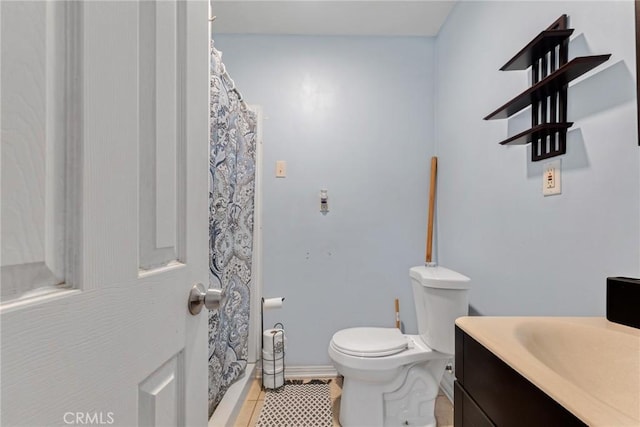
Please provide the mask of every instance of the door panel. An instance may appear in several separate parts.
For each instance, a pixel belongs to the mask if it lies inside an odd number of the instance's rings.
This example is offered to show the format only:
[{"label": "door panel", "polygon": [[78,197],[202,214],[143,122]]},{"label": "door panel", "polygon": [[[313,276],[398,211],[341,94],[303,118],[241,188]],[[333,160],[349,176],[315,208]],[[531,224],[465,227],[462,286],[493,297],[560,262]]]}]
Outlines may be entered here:
[{"label": "door panel", "polygon": [[[54,40],[48,35],[21,36],[25,29],[7,23],[33,20],[32,10],[13,10],[11,5],[27,3],[0,2],[2,30],[2,263],[5,267],[4,247],[13,241],[23,243],[28,238],[8,236],[5,226],[5,205],[15,210],[14,218],[33,217],[40,237],[32,238],[35,257],[18,259],[21,263],[46,261],[47,236],[55,235],[46,224],[62,226],[62,246],[56,246],[55,256],[64,256],[62,264],[67,286],[56,292],[9,300],[1,304],[2,426],[86,424],[96,420],[109,425],[205,425],[207,413],[206,315],[190,316],[186,304],[190,288],[194,282],[206,283],[208,244],[207,166],[208,118],[207,6],[205,2],[180,2],[90,1],[86,2],[56,2],[64,26],[61,45],[65,47],[60,63],[64,66],[60,85],[54,90],[62,90],[64,103],[58,110],[46,103],[47,95],[24,97],[24,111],[34,110],[34,125],[24,125],[8,106],[13,100],[5,75],[5,64],[13,50],[40,52]],[[63,157],[49,147],[49,138],[38,146],[38,164],[32,161],[28,180],[5,180],[5,160],[11,146],[20,145],[11,129],[49,129],[49,112],[63,115],[56,123],[64,129]],[[45,60],[27,65],[41,82],[52,79]],[[48,181],[48,170],[62,171],[63,196]],[[149,264],[143,258],[143,240],[146,248],[169,250]],[[62,219],[56,222],[47,210],[51,206],[64,206]],[[19,187],[23,202],[9,203]],[[50,158],[64,163],[47,170]],[[45,9],[55,2],[37,4]],[[145,25],[154,22],[153,33]],[[52,59],[47,47],[44,57]],[[168,25],[167,34],[159,29]]]},{"label": "door panel", "polygon": [[138,409],[139,413],[138,426],[156,425],[169,426],[184,424],[184,388],[183,369],[184,371],[182,352],[173,357],[141,383],[139,387],[139,394]]},{"label": "door panel", "polygon": [[2,18],[2,157],[1,166],[2,195],[1,220],[2,233],[1,300],[6,301],[30,294],[36,289],[64,283],[65,273],[65,225],[64,221],[65,193],[65,135],[61,120],[64,116],[61,87],[64,82],[64,29],[64,15],[60,4],[40,2],[11,2],[3,5]]},{"label": "door panel", "polygon": [[185,173],[185,128],[184,101],[185,77],[184,45],[186,32],[185,3],[163,2],[145,2],[140,4],[140,20],[139,43],[141,47],[139,59],[140,136],[140,269],[148,270],[181,260],[183,256],[185,213],[184,197]]}]

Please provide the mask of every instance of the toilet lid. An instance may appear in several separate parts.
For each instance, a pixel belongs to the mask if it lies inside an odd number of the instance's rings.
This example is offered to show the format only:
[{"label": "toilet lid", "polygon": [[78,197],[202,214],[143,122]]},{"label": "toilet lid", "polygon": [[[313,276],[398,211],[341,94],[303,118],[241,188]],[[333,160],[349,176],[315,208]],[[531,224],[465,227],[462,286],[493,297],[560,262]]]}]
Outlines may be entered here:
[{"label": "toilet lid", "polygon": [[386,328],[360,327],[341,330],[335,333],[332,340],[334,347],[341,352],[350,355],[362,357],[377,357],[388,356],[402,351],[408,347],[407,338],[396,328]]}]

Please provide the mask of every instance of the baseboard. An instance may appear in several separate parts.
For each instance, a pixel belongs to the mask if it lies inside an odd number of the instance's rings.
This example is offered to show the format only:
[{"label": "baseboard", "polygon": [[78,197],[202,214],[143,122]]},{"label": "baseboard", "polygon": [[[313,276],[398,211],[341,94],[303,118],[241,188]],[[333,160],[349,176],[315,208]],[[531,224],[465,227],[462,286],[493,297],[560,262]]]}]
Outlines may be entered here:
[{"label": "baseboard", "polygon": [[[338,373],[335,368],[331,365],[294,366],[287,365],[285,368],[285,378],[333,378],[338,376]],[[258,365],[255,371],[255,378],[261,378],[262,374],[262,368]]]},{"label": "baseboard", "polygon": [[252,383],[255,378],[256,364],[248,364],[246,368],[244,376],[236,381],[227,391],[208,422],[208,427],[229,427],[234,426],[236,419],[245,400]]},{"label": "baseboard", "polygon": [[452,372],[446,371],[445,372],[442,379],[440,384],[440,388],[450,401],[453,402],[453,393],[454,375]]}]

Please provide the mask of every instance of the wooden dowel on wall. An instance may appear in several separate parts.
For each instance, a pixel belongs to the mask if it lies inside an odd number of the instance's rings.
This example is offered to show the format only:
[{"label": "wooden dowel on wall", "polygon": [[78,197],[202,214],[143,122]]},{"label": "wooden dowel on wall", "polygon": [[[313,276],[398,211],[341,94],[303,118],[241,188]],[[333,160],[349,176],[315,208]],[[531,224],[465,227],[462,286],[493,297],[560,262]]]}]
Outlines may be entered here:
[{"label": "wooden dowel on wall", "polygon": [[435,196],[436,188],[437,166],[437,157],[433,156],[431,160],[430,190],[429,195],[428,222],[427,227],[426,256],[426,263],[432,263],[432,250],[433,230],[434,214]]}]

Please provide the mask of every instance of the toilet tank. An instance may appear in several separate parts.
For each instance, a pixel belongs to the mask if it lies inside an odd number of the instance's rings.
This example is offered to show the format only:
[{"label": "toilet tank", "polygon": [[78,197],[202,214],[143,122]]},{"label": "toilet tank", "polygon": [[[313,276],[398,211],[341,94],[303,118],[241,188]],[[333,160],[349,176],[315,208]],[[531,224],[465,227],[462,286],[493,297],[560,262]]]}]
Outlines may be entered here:
[{"label": "toilet tank", "polygon": [[410,275],[414,298],[419,334],[425,343],[432,349],[443,353],[454,354],[454,332],[455,318],[468,315],[468,294],[470,286],[470,279],[462,274],[440,266],[418,266],[410,269]]}]

